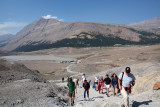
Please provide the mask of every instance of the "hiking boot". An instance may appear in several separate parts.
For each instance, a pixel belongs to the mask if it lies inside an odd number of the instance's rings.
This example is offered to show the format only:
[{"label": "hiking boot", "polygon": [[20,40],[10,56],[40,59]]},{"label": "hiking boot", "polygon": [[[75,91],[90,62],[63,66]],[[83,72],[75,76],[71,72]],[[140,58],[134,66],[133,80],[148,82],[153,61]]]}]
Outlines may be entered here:
[{"label": "hiking boot", "polygon": [[111,97],[107,94],[106,93],[107,97]]},{"label": "hiking boot", "polygon": [[74,99],[73,101],[73,106],[74,104]]}]

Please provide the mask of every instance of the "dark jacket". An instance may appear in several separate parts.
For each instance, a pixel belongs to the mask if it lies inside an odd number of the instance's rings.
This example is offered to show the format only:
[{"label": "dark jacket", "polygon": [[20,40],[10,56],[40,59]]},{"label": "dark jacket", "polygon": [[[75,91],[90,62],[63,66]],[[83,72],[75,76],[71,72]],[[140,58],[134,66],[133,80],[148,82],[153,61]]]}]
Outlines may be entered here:
[{"label": "dark jacket", "polygon": [[88,90],[90,87],[90,85],[87,81],[87,84],[84,84],[83,82],[83,86],[85,90]]}]

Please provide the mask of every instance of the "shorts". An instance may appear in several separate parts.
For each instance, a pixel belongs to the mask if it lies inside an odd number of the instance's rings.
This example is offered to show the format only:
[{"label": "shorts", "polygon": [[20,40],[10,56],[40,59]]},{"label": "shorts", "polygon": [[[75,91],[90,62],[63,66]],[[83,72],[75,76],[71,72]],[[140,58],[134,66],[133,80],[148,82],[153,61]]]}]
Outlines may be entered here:
[{"label": "shorts", "polygon": [[72,97],[70,98],[75,97],[75,91],[71,92],[69,92],[69,97]]},{"label": "shorts", "polygon": [[98,82],[95,82],[95,85],[98,85]]},{"label": "shorts", "polygon": [[110,83],[109,85],[105,84],[106,89],[107,88],[110,88]]},{"label": "shorts", "polygon": [[112,84],[113,87],[117,87],[117,84]]},{"label": "shorts", "polygon": [[102,85],[99,85],[98,88],[98,90],[101,90]]}]

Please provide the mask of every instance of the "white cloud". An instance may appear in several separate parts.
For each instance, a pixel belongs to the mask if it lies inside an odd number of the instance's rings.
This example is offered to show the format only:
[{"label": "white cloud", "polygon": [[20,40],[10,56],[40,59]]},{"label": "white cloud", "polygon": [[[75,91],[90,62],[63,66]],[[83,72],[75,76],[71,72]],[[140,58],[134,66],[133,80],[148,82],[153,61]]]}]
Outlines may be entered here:
[{"label": "white cloud", "polygon": [[29,23],[21,22],[2,22],[4,23],[0,23],[0,35],[10,34],[8,33],[13,34],[17,33],[17,31],[18,31],[22,28],[28,24]]},{"label": "white cloud", "polygon": [[47,15],[45,16],[41,16],[45,19],[55,19],[59,21],[65,21],[63,19],[59,19],[57,16]]},{"label": "white cloud", "polygon": [[65,21],[63,19],[59,19],[59,21]]},{"label": "white cloud", "polygon": [[3,22],[5,23],[0,23],[0,29],[2,29],[12,27],[22,27],[26,25],[27,25],[27,23],[21,22]]},{"label": "white cloud", "polygon": [[42,17],[45,19],[57,19],[58,17],[57,16],[47,15]]}]

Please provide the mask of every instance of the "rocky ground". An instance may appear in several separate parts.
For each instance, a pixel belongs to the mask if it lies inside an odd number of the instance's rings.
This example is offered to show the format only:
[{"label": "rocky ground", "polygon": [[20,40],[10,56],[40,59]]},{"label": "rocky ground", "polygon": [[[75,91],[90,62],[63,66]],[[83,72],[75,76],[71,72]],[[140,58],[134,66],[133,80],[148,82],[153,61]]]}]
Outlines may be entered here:
[{"label": "rocky ground", "polygon": [[39,106],[48,107],[62,107],[68,105],[68,98],[67,98],[63,95],[67,92],[66,91],[64,88],[65,87],[59,87],[54,83],[50,83],[37,71],[33,71],[29,69],[22,64],[19,64],[16,62],[9,63],[9,62],[2,60],[0,60],[0,102],[0,106],[7,107],[41,107]]},{"label": "rocky ground", "polygon": [[25,79],[30,79],[37,82],[46,82],[46,79],[38,72],[40,71],[34,70],[36,71],[31,70],[24,65],[22,64],[20,64],[16,62],[11,62],[11,63],[7,61],[3,60],[0,60],[0,79],[1,83],[11,82],[13,81]]},{"label": "rocky ground", "polygon": [[[160,80],[160,63],[158,62],[151,62],[147,63],[140,63],[131,65],[127,65],[131,67],[132,71],[136,78],[136,85],[133,87],[132,92],[129,97],[130,97],[130,107],[153,107],[158,107],[159,104],[160,106],[160,90],[153,90],[153,87],[156,82]],[[113,91],[111,87],[110,89],[110,97],[107,97],[105,87],[104,90],[104,94],[100,94],[93,89],[92,87],[90,90],[90,99],[88,100],[84,100],[83,95],[83,88],[78,87],[77,89],[78,91],[75,101],[76,101],[75,107],[86,107],[90,106],[95,107],[121,107],[122,96],[119,93],[119,96],[113,96]],[[125,67],[126,66],[120,66],[122,67],[118,67],[111,69],[98,73],[99,76],[106,76],[104,75],[109,73],[110,77],[113,72],[117,74],[124,71]],[[88,76],[87,79],[88,81],[91,80],[91,88],[93,83],[94,77],[97,75],[91,75],[93,76]],[[67,83],[57,83],[57,85],[62,86],[66,86]]]}]

